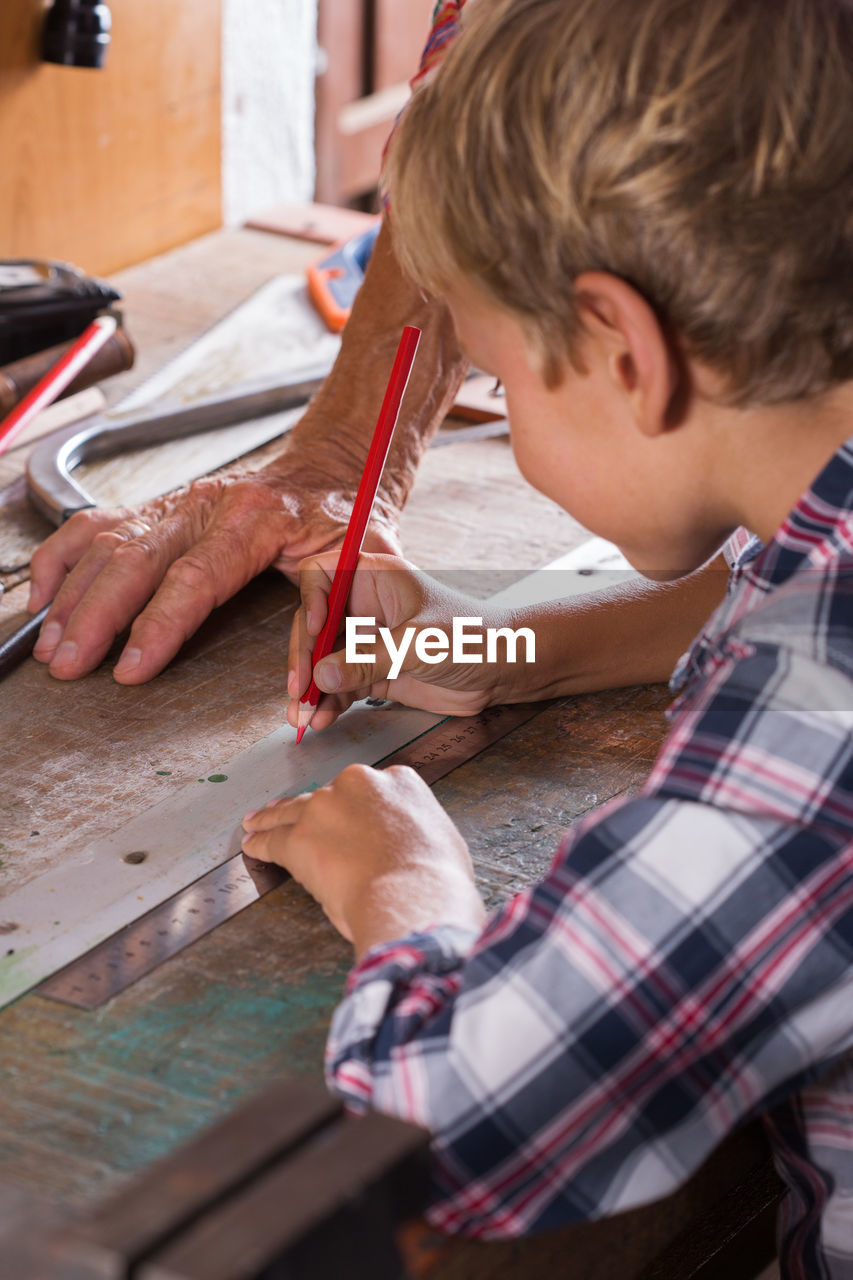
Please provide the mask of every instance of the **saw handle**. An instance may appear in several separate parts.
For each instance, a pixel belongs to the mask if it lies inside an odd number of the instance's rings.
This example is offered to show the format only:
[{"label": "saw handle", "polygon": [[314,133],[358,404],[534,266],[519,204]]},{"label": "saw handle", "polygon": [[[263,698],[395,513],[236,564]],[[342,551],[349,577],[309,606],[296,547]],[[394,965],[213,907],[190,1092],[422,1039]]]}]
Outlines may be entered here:
[{"label": "saw handle", "polygon": [[[58,360],[70,350],[73,343],[69,341],[21,359],[0,368],[0,418],[5,417],[38,382]],[[135,349],[125,330],[119,327],[87,365],[64,390],[59,398],[63,398],[93,385],[105,378],[130,369],[135,360]]]},{"label": "saw handle", "polygon": [[42,624],[50,606],[46,605],[0,644],[0,679],[32,653]]},{"label": "saw handle", "polygon": [[337,333],[342,331],[348,319],[356,295],[363,281],[365,272],[380,229],[381,218],[377,217],[374,225],[354,239],[337,244],[325,257],[307,267],[306,275],[308,291],[312,301],[330,330]]}]

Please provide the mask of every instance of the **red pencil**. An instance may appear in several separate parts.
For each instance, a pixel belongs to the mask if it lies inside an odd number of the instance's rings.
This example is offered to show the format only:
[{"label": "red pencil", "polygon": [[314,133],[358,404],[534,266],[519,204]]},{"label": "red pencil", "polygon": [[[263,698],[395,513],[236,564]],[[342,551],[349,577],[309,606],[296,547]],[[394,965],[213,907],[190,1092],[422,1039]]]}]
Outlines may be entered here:
[{"label": "red pencil", "polygon": [[51,368],[0,424],[0,454],[37,414],[55,400],[110,337],[116,328],[116,319],[108,314],[95,318],[74,344]]},{"label": "red pencil", "polygon": [[[421,330],[413,326],[406,326],[402,334],[361,479],[329,595],[327,620],[316,640],[312,654],[312,670],[320,660],[330,653],[336,639],[374,502],[421,334]],[[298,724],[296,742],[300,742],[321,694],[312,676],[311,682],[298,707]]]}]

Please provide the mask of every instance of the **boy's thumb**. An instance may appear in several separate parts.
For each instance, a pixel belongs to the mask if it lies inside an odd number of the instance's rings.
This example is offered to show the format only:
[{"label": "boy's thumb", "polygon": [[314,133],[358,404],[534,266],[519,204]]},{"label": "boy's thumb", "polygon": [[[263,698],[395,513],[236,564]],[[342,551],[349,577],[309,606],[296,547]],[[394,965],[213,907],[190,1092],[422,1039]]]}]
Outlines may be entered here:
[{"label": "boy's thumb", "polygon": [[361,661],[346,662],[347,649],[335,652],[322,659],[314,669],[314,679],[321,690],[332,693],[356,691],[389,679],[394,680],[405,670],[418,669],[417,646],[412,644],[417,632],[416,625],[402,625],[392,630],[380,626],[378,636],[363,635],[357,643],[365,646],[373,642],[370,649],[364,649],[356,655]]},{"label": "boy's thumb", "polygon": [[340,661],[333,655],[325,658],[313,669],[314,680],[321,691],[329,693],[354,692],[370,685],[384,677],[375,664],[346,664],[342,654]]},{"label": "boy's thumb", "polygon": [[331,693],[340,691],[342,687],[342,680],[343,674],[337,662],[332,658],[327,657],[317,664],[313,671],[313,677],[317,685],[322,691]]}]

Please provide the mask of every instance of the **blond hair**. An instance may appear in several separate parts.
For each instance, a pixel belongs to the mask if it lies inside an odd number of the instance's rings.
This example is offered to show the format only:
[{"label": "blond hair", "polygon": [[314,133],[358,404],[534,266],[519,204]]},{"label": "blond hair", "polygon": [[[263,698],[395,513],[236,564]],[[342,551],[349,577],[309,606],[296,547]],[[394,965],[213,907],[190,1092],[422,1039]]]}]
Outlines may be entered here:
[{"label": "blond hair", "polygon": [[853,0],[479,0],[469,5],[470,21],[431,82],[415,93],[390,145],[387,169],[392,225],[403,267],[428,291],[441,295],[461,273],[520,318],[542,345],[548,379],[557,381],[580,331],[572,282],[585,270],[607,270],[633,285],[692,356],[725,374],[729,402],[741,406],[803,398],[853,376]]}]

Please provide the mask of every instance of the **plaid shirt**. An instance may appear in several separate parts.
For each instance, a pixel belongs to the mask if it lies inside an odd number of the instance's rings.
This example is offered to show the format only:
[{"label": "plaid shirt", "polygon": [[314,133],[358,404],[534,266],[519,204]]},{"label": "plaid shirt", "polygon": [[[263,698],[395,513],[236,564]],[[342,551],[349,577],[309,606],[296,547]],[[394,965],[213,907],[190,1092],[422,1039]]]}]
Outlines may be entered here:
[{"label": "plaid shirt", "polygon": [[372,1106],[428,1127],[434,1136],[434,1226],[447,1231],[501,1238],[613,1213],[656,1199],[676,1189],[743,1119],[761,1113],[788,1193],[780,1213],[780,1253],[787,1278],[853,1277],[853,587],[853,438],[833,458],[765,549],[753,539],[733,569],[727,596],[678,667],[670,731],[641,796],[614,802],[578,823],[559,849],[546,878],[495,913],[479,938],[446,926],[373,949],[353,972],[332,1026],[326,1061],[329,1083],[355,1110]]},{"label": "plaid shirt", "polygon": [[410,83],[413,91],[430,78],[441,61],[448,45],[458,33],[463,23],[462,13],[466,0],[437,0],[433,13],[430,33],[423,52],[419,69]]}]

